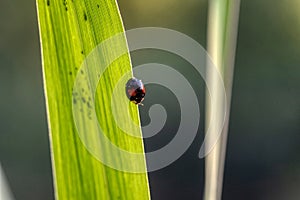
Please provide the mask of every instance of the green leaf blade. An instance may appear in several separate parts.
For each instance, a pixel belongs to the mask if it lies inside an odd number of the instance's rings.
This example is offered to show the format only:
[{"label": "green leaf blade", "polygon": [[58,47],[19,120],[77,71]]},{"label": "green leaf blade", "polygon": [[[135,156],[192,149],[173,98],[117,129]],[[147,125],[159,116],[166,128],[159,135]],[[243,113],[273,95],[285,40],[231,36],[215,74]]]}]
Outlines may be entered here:
[{"label": "green leaf blade", "polygon": [[[52,159],[55,190],[57,199],[150,199],[147,173],[133,174],[115,170],[104,165],[87,150],[78,136],[72,113],[72,91],[74,82],[80,66],[88,54],[100,43],[106,39],[124,31],[119,12],[116,2],[112,0],[100,1],[87,0],[81,1],[71,1],[37,0],[37,4],[42,52],[44,83],[50,133]],[[103,98],[103,94],[111,92],[119,78],[131,70],[129,53],[119,58],[104,75],[102,82],[97,89],[97,97],[96,106],[97,110],[102,110],[97,113],[100,123],[104,123],[104,127],[114,130],[112,134],[107,135],[112,142],[127,150],[137,152],[143,152],[143,144],[141,139],[125,136],[123,132],[119,130],[113,121],[110,112],[111,103],[109,98]],[[130,109],[134,121],[139,122],[137,107],[131,104]],[[108,157],[110,152],[105,152]],[[109,114],[108,118],[105,114]]]}]

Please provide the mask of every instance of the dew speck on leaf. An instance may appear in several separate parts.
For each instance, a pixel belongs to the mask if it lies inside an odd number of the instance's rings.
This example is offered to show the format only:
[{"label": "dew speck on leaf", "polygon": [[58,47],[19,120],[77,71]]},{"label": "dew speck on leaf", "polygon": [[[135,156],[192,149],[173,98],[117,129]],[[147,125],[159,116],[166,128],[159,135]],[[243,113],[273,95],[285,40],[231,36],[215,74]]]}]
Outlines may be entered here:
[{"label": "dew speck on leaf", "polygon": [[50,6],[50,0],[47,0],[47,6]]},{"label": "dew speck on leaf", "polygon": [[84,97],[82,97],[82,102],[85,103],[86,101]]},{"label": "dew speck on leaf", "polygon": [[69,75],[72,75],[72,72],[69,72]]},{"label": "dew speck on leaf", "polygon": [[97,4],[97,7],[100,8],[99,4]]},{"label": "dew speck on leaf", "polygon": [[84,15],[84,20],[87,21],[87,16],[85,12]]},{"label": "dew speck on leaf", "polygon": [[88,113],[88,117],[91,121],[92,117],[92,114],[90,110]]},{"label": "dew speck on leaf", "polygon": [[64,0],[63,3],[64,6],[66,11],[68,11],[67,2],[68,1]]},{"label": "dew speck on leaf", "polygon": [[89,101],[87,103],[88,108],[92,108],[92,107]]}]

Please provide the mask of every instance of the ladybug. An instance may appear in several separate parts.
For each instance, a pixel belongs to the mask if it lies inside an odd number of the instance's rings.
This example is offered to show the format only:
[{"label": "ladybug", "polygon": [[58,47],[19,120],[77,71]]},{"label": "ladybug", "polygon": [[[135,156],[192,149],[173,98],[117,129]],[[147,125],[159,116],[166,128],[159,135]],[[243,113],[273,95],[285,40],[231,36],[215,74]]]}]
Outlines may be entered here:
[{"label": "ladybug", "polygon": [[144,85],[141,80],[138,79],[133,77],[134,78],[129,79],[126,84],[126,94],[130,101],[138,105],[144,105],[140,103],[144,100],[145,94],[146,93]]}]

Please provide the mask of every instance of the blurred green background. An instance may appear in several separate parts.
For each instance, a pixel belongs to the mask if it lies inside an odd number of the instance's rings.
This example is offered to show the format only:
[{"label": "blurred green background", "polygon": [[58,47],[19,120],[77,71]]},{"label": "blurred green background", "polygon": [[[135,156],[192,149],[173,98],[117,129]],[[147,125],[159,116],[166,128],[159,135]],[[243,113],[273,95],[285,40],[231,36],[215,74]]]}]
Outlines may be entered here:
[{"label": "blurred green background", "polygon": [[[283,1],[279,0],[242,0],[240,14],[231,118],[225,172],[223,199],[228,200],[263,200],[267,199],[278,200],[286,199],[293,200],[300,199],[300,122],[300,0]],[[43,89],[37,20],[34,0],[23,1],[19,0],[1,0],[0,6],[0,160],[15,198],[32,200],[53,199],[53,191],[48,136]],[[168,0],[162,1],[118,0],[126,29],[147,26],[155,26],[173,29],[185,33],[206,47],[207,6],[208,1],[200,0]],[[203,137],[203,118],[199,133],[194,143],[182,157],[171,165],[161,170],[149,174],[153,199],[201,199],[203,194],[204,162],[196,157]],[[167,64],[181,71],[191,82],[194,88],[199,91],[198,96],[201,102],[201,108],[203,112],[205,84],[195,76],[188,63],[166,52],[150,51],[132,52],[133,65],[137,65],[148,62],[155,62]],[[174,112],[178,105],[166,88],[151,84],[147,89],[150,93],[141,109],[142,123],[150,122],[147,116],[148,102],[162,103],[168,111]],[[159,135],[145,141],[147,150],[157,149],[174,137],[170,133],[177,128],[173,125],[179,120],[175,117],[170,118]],[[159,91],[165,91],[163,96],[156,98],[163,93]]]}]

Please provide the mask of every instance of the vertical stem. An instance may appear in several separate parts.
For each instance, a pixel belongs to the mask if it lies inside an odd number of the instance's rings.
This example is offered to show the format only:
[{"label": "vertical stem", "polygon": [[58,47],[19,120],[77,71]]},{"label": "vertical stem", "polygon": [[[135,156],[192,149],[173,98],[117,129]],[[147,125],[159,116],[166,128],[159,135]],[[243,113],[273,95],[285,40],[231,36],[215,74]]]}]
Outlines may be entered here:
[{"label": "vertical stem", "polygon": [[13,194],[12,194],[5,176],[4,172],[2,168],[1,163],[0,164],[0,199],[7,200],[12,200],[14,199]]},{"label": "vertical stem", "polygon": [[[214,63],[217,67],[224,81],[227,99],[226,117],[223,130],[218,142],[210,153],[206,158],[205,167],[205,181],[204,200],[220,200],[222,195],[223,177],[226,149],[228,130],[231,97],[234,68],[238,22],[239,14],[240,0],[210,0],[209,3],[208,30],[208,41],[207,45],[208,51]],[[217,102],[211,102],[208,93],[206,96],[206,129],[209,125],[209,120],[211,115],[216,115],[217,120],[221,120],[217,113],[211,113],[212,106],[222,106],[224,102],[219,101]],[[214,75],[208,70],[207,73],[207,81],[210,81],[212,85],[215,79]],[[212,92],[218,94],[221,89],[216,86]],[[213,124],[211,124],[212,128]]]}]

